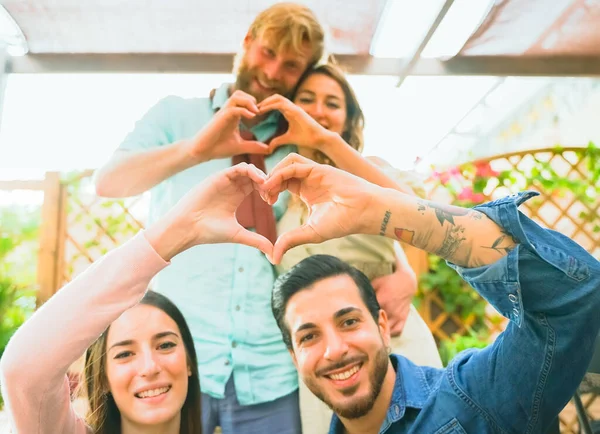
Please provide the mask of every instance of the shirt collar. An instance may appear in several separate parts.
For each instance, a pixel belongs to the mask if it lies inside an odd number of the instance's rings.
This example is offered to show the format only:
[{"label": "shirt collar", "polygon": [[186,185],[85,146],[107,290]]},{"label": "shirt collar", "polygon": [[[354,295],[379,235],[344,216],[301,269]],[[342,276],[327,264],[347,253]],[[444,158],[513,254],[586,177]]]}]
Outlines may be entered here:
[{"label": "shirt collar", "polygon": [[[393,367],[396,372],[396,378],[391,401],[382,428],[386,427],[400,420],[404,416],[407,407],[419,410],[423,408],[432,391],[427,382],[425,369],[414,364],[404,357],[396,354],[391,354],[390,358]],[[330,434],[343,434],[343,425],[339,418],[334,413],[330,427]]]},{"label": "shirt collar", "polygon": [[230,94],[230,89],[233,85],[229,83],[223,83],[219,88],[215,89],[214,95],[212,99],[212,107],[214,111],[218,110],[223,107],[226,102],[229,98]]}]

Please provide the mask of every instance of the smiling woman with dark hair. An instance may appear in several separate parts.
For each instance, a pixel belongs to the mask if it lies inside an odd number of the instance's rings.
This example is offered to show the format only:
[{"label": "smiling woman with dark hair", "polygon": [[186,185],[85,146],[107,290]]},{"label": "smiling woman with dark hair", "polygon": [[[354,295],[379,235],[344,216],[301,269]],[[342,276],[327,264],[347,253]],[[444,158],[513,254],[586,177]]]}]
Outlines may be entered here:
[{"label": "smiling woman with dark hair", "polygon": [[[263,172],[244,163],[216,174],[191,190],[166,216],[96,262],[47,301],[13,336],[0,361],[0,382],[13,430],[17,433],[62,434],[201,434],[200,390],[194,345],[190,331],[180,311],[163,295],[146,290],[154,276],[169,265],[174,256],[199,244],[232,243],[245,244],[270,254],[273,246],[266,238],[241,227],[235,216],[235,211],[246,197],[266,180]],[[84,418],[76,415],[70,397],[67,369],[85,352],[83,388],[87,395],[89,412]]]},{"label": "smiling woman with dark hair", "polygon": [[[83,389],[90,405],[86,420],[90,427],[95,427],[98,434],[121,433],[123,423],[145,423],[140,408],[147,404],[149,409],[160,404],[166,413],[169,394],[177,393],[185,397],[182,407],[179,399],[173,403],[176,411],[180,407],[181,433],[201,433],[201,400],[195,348],[190,331],[179,309],[165,295],[149,290],[137,306],[126,312],[110,326],[86,351]],[[143,374],[134,369],[141,363],[148,363]],[[154,357],[143,352],[154,348]],[[156,416],[150,416],[155,422],[161,419]],[[145,356],[149,359],[144,362],[139,359]]]}]

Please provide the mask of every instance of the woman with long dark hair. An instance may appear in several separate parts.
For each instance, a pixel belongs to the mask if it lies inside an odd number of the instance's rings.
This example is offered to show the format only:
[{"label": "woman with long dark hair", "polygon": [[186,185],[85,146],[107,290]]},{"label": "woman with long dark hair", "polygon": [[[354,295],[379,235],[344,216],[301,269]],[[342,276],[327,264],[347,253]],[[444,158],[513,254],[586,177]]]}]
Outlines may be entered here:
[{"label": "woman with long dark hair", "polygon": [[[179,310],[164,296],[147,290],[151,280],[176,255],[198,244],[221,243],[239,243],[249,245],[271,255],[272,245],[266,238],[243,228],[236,219],[235,212],[242,200],[264,182],[265,175],[254,167],[243,163],[211,177],[192,190],[163,218],[96,262],[51,298],[18,330],[9,343],[0,362],[0,382],[13,432],[44,434],[201,434],[200,390],[194,346],[190,332]],[[86,355],[83,385],[88,401],[88,415],[77,415],[71,402],[67,370],[85,351]]]}]

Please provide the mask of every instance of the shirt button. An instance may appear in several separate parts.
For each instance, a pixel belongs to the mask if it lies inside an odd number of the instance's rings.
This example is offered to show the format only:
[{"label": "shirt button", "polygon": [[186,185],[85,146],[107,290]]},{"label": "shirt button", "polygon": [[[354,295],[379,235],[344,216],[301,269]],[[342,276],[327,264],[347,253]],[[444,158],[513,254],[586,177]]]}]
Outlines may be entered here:
[{"label": "shirt button", "polygon": [[229,366],[230,364],[230,360],[226,359],[228,360],[225,360],[224,364],[226,365],[224,366]]},{"label": "shirt button", "polygon": [[236,305],[235,308],[236,311],[240,311],[240,309],[241,309],[239,305]]},{"label": "shirt button", "polygon": [[241,267],[237,270],[241,273],[244,272],[244,268],[242,267]]},{"label": "shirt button", "polygon": [[237,342],[233,341],[232,343],[232,347],[235,348],[237,347]]}]

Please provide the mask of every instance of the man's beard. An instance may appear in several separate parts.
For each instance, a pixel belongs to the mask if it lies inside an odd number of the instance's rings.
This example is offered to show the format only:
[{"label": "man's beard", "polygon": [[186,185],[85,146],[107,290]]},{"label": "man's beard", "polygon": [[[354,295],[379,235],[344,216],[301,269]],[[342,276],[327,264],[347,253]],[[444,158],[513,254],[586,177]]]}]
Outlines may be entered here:
[{"label": "man's beard", "polygon": [[[377,398],[380,394],[387,371],[389,361],[386,347],[382,345],[375,356],[372,369],[369,373],[369,383],[370,391],[366,397],[355,400],[349,404],[344,406],[338,406],[331,402],[325,395],[322,390],[314,381],[307,379],[303,380],[314,395],[330,407],[330,409],[340,417],[347,419],[354,419],[362,417],[369,413],[373,407]],[[355,393],[356,389],[349,393],[351,394]]]},{"label": "man's beard", "polygon": [[[291,90],[284,89],[283,84],[279,83],[274,83],[270,81],[258,70],[251,70],[243,58],[238,69],[236,80],[236,89],[240,90],[253,96],[260,102],[273,94],[280,94],[289,98],[291,95]],[[272,91],[268,94],[262,94],[256,95],[251,86],[255,77],[260,77],[262,82],[268,84]]]}]

